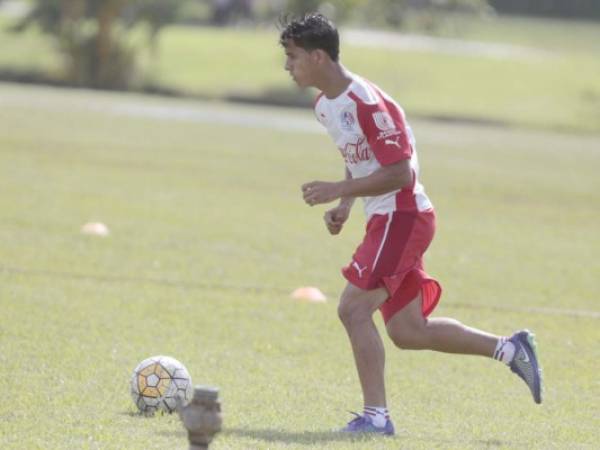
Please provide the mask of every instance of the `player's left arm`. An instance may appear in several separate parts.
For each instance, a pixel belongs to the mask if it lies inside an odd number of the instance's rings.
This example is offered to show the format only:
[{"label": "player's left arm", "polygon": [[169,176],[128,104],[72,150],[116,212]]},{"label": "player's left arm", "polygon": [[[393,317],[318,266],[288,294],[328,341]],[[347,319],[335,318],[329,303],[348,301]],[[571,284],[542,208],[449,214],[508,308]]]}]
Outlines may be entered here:
[{"label": "player's left arm", "polygon": [[354,197],[375,196],[384,194],[411,186],[413,182],[413,174],[409,159],[405,159],[389,165],[383,166],[368,176],[361,178],[349,179],[339,182],[339,188],[342,197]]},{"label": "player's left arm", "polygon": [[413,173],[410,163],[412,148],[407,131],[403,111],[394,103],[381,101],[377,103],[367,104],[357,99],[357,116],[360,127],[369,144],[370,148],[381,167],[369,175],[365,177],[334,182],[313,181],[302,186],[304,199],[307,204],[312,205],[330,202],[338,198],[351,198],[381,195],[407,187],[411,186],[413,182]]},{"label": "player's left arm", "polygon": [[384,194],[411,186],[413,179],[413,174],[410,165],[410,160],[403,160],[384,166],[383,166],[368,176],[360,178],[348,178],[342,181],[332,182],[314,181],[303,185],[302,189],[305,202],[312,206],[317,204],[328,203],[339,198],[352,198],[368,196],[375,196]]}]

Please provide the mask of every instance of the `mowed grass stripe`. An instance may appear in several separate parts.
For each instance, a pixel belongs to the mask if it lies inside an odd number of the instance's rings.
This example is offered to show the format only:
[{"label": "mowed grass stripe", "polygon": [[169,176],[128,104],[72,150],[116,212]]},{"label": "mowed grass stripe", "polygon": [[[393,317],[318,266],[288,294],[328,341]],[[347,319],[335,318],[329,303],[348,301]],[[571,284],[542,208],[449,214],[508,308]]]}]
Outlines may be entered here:
[{"label": "mowed grass stripe", "polygon": [[[121,283],[134,284],[155,284],[163,287],[184,288],[189,290],[212,291],[236,291],[242,294],[246,294],[250,292],[275,294],[285,296],[290,296],[292,287],[249,285],[244,285],[228,283],[200,282],[139,277],[121,277],[117,275],[110,275],[88,274],[73,272],[60,272],[49,270],[30,270],[0,265],[0,271],[9,274],[19,274],[29,277],[45,277],[57,279],[87,280],[102,283],[117,284]],[[493,305],[487,305],[479,303],[444,303],[445,307],[451,309],[485,309],[500,312],[517,312],[534,313],[570,317],[580,317],[594,319],[600,319],[600,311],[591,311],[572,309],[533,307],[524,307]]]}]

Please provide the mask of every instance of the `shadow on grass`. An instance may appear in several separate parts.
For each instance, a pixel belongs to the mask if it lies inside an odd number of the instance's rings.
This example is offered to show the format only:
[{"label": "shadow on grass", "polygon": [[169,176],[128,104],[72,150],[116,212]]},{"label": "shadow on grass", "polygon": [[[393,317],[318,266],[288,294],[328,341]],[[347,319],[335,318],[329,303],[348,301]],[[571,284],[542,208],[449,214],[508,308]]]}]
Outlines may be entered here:
[{"label": "shadow on grass", "polygon": [[[373,439],[376,436],[370,435],[364,435],[360,436],[345,434],[333,431],[314,431],[294,432],[271,429],[252,429],[228,428],[219,433],[225,436],[229,436],[257,440],[274,443],[279,443],[313,445],[317,443],[334,442],[359,442]],[[161,432],[162,435],[173,437],[187,437],[186,431],[173,431],[171,432]]]},{"label": "shadow on grass", "polygon": [[[255,429],[227,428],[222,431],[221,435],[257,440],[272,443],[298,444],[308,446],[330,442],[366,442],[383,438],[384,442],[404,440],[415,441],[423,441],[435,446],[440,444],[455,445],[459,448],[466,443],[482,448],[490,448],[501,447],[512,444],[510,442],[493,439],[482,439],[458,442],[458,441],[446,439],[426,438],[411,436],[407,433],[401,431],[396,436],[390,437],[371,435],[353,435],[332,431],[314,431],[294,432],[270,429]],[[160,434],[170,437],[187,438],[187,433],[181,429],[180,431],[161,432]]]},{"label": "shadow on grass", "polygon": [[127,416],[136,419],[151,420],[156,417],[167,416],[171,415],[177,418],[177,414],[175,412],[169,413],[162,411],[158,411],[154,413],[147,414],[137,411],[124,411],[118,414],[123,416]]},{"label": "shadow on grass", "polygon": [[317,443],[332,442],[350,442],[370,440],[375,436],[361,436],[353,435],[332,431],[313,431],[293,432],[281,430],[265,429],[252,429],[228,428],[222,431],[224,435],[231,435],[236,437],[247,438],[269,442],[295,443],[309,445]]}]

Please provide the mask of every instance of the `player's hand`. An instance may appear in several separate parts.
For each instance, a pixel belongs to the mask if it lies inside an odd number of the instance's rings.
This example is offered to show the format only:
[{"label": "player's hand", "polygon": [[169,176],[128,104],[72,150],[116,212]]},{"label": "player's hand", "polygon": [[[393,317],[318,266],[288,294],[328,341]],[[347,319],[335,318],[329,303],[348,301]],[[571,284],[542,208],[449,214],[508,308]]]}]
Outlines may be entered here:
[{"label": "player's hand", "polygon": [[303,198],[306,203],[311,206],[318,204],[328,203],[342,196],[340,183],[332,182],[313,181],[302,185]]},{"label": "player's hand", "polygon": [[336,207],[325,212],[324,216],[324,220],[328,230],[330,234],[335,235],[339,234],[344,224],[347,220],[349,216],[350,210],[350,206],[340,205]]}]

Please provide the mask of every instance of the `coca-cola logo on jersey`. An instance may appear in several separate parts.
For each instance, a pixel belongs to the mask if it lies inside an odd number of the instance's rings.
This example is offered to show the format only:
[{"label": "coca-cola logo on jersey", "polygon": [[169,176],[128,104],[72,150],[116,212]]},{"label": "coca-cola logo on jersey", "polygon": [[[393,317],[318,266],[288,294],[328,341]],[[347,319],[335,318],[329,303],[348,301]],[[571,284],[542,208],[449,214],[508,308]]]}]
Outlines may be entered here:
[{"label": "coca-cola logo on jersey", "polygon": [[346,163],[351,165],[353,164],[357,164],[362,161],[368,161],[371,157],[371,152],[368,143],[364,137],[360,137],[356,143],[347,143],[344,148],[340,148],[340,151]]}]

